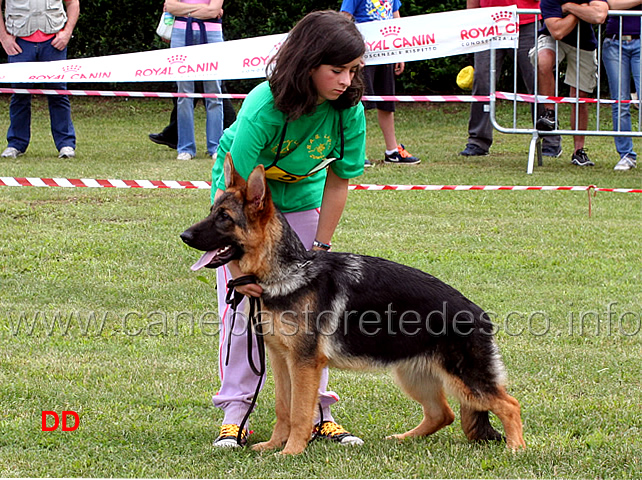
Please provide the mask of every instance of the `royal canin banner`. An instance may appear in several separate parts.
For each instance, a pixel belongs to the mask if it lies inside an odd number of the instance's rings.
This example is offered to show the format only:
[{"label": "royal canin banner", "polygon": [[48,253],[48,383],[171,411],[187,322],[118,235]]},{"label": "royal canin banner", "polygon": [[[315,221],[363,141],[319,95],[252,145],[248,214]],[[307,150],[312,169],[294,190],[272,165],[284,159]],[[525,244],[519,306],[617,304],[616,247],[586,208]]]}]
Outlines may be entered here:
[{"label": "royal canin banner", "polygon": [[[47,62],[16,63],[0,65],[0,83],[119,82],[241,79],[265,77],[268,60],[278,51],[287,34],[279,34],[217,43],[118,55]],[[386,64],[422,60],[474,52],[493,48],[516,48],[519,27],[516,6],[471,9],[401,18],[358,24],[368,48],[364,58],[367,65]]]}]

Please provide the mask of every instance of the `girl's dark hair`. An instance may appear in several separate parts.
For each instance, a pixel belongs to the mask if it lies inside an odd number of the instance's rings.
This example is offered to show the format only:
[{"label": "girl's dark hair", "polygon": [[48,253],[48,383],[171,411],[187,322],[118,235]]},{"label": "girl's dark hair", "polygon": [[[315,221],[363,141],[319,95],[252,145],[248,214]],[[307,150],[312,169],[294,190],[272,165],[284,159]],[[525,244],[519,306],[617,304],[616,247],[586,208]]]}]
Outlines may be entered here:
[{"label": "girl's dark hair", "polygon": [[[268,78],[277,109],[285,113],[289,120],[295,120],[305,114],[311,113],[316,109],[318,94],[310,75],[311,70],[322,65],[340,66],[351,62],[365,53],[365,43],[364,39],[352,20],[348,16],[335,11],[317,11],[309,14],[299,21],[289,34],[277,53],[268,64]],[[360,100],[364,91],[361,65],[360,64],[349,88],[338,99],[330,102],[338,110],[354,107]]]}]

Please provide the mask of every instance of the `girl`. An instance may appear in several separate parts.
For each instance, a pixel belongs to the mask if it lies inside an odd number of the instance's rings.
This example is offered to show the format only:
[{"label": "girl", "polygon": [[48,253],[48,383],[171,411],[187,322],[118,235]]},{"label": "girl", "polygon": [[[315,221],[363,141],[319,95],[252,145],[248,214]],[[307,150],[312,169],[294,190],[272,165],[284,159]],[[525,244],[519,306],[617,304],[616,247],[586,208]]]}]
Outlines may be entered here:
[{"label": "girl", "polygon": [[[165,0],[164,9],[175,16],[175,20],[172,32],[171,43],[172,48],[209,43],[223,42],[221,17],[223,12],[222,8],[223,0]],[[196,154],[196,148],[194,126],[194,113],[195,99],[184,97],[178,97],[177,105],[178,143],[177,142],[178,160],[191,160]],[[220,138],[223,132],[223,109],[221,100],[214,98],[204,98],[204,102],[206,110],[206,133],[208,154],[213,157],[217,150]],[[203,81],[203,93],[221,94],[220,81]],[[194,81],[181,81],[177,83],[179,93],[194,93]]]},{"label": "girl", "polygon": [[[337,12],[321,11],[308,14],[294,28],[268,66],[268,80],[251,91],[244,102],[236,121],[222,136],[212,174],[212,201],[224,190],[223,163],[226,153],[231,153],[237,172],[246,179],[256,165],[264,164],[273,199],[308,249],[330,249],[331,240],[346,203],[349,179],[363,174],[365,154],[365,116],[360,100],[363,93],[362,56],[365,51],[364,39],[351,20]],[[219,314],[222,320],[219,351],[221,388],[213,399],[214,405],[224,410],[224,421],[215,446],[237,446],[237,435],[245,445],[247,429],[239,433],[239,426],[248,411],[256,388],[257,378],[248,365],[246,329],[239,321],[234,331],[230,332],[231,312],[225,302],[227,281],[243,275],[236,261],[217,270]],[[319,417],[315,435],[345,444],[363,444],[362,440],[348,432],[335,422],[328,407],[339,400],[334,392],[327,391],[328,373],[326,368],[319,389]],[[236,289],[245,295],[259,297],[263,291],[258,284],[250,284]],[[229,353],[226,346],[231,335]]]}]

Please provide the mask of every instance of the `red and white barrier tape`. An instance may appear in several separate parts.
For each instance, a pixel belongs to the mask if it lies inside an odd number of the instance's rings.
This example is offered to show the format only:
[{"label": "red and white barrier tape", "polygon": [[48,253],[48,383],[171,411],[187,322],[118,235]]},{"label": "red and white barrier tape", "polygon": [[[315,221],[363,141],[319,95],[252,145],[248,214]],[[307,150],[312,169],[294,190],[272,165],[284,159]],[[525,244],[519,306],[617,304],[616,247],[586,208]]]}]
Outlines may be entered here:
[{"label": "red and white barrier tape", "polygon": [[[11,94],[59,95],[78,96],[132,97],[139,98],[169,98],[176,97],[199,98],[243,99],[247,97],[247,94],[214,94],[192,93],[160,92],[126,91],[77,90],[62,90],[27,88],[0,88],[0,93]],[[452,102],[466,103],[475,102],[488,102],[490,99],[488,95],[482,96],[460,95],[391,95],[389,96],[364,96],[362,100],[373,101],[423,102],[433,102],[437,103]]]},{"label": "red and white barrier tape", "polygon": [[[62,90],[27,88],[0,88],[0,94],[15,94],[56,95],[81,96],[127,97],[138,98],[171,98],[175,97],[200,98],[245,99],[248,94],[216,94],[194,93],[161,92],[127,91],[79,90]],[[414,102],[445,103],[460,103],[489,102],[491,98],[487,95],[387,95],[383,96],[368,95],[361,97],[367,101],[392,101],[409,103]],[[536,100],[540,103],[556,103],[563,104],[586,103],[615,104],[616,100],[606,99],[565,97],[545,96],[539,95]],[[534,103],[536,96],[531,94],[525,94],[506,92],[496,92],[496,98],[501,100],[516,101],[526,103]],[[619,103],[639,104],[640,100],[623,100]]]},{"label": "red and white barrier tape", "polygon": [[23,187],[27,186],[40,187],[61,187],[66,188],[77,187],[100,188],[134,188],[157,189],[211,189],[211,183],[204,181],[161,181],[139,180],[99,179],[78,179],[56,178],[14,177],[0,177],[0,186],[4,186]]},{"label": "red and white barrier tape", "polygon": [[248,94],[213,94],[191,93],[163,92],[125,91],[82,90],[63,90],[47,89],[25,88],[0,88],[0,93],[11,94],[15,93],[18,94],[55,95],[82,96],[128,97],[168,98],[178,97],[199,98],[219,98],[244,99]]},{"label": "red and white barrier tape", "polygon": [[[77,187],[100,188],[132,188],[155,189],[211,189],[211,182],[205,181],[165,181],[135,180],[105,179],[77,179],[55,178],[17,177],[0,177],[0,186],[19,187],[31,186],[36,187],[59,187],[68,188]],[[610,188],[600,188],[594,185],[586,186],[511,186],[489,185],[386,185],[358,184],[349,186],[349,190],[391,191],[389,190],[402,191],[418,190],[429,191],[503,191],[509,190],[516,191],[593,191],[625,193],[642,193],[642,189]]]},{"label": "red and white barrier tape", "polygon": [[608,188],[600,188],[594,185],[586,186],[510,186],[488,185],[375,185],[363,184],[361,185],[350,185],[349,190],[373,190],[377,191],[388,190],[393,190],[406,191],[413,190],[436,191],[504,191],[508,190],[515,191],[593,191],[598,191],[624,193],[642,193],[642,189]]},{"label": "red and white barrier tape", "polygon": [[[536,97],[538,103],[544,103],[573,104],[577,103],[582,104],[614,104],[619,102],[617,100],[592,98],[584,97],[579,98],[571,97],[562,97],[527,94],[518,94],[507,92],[496,92],[495,94],[497,99],[522,102],[527,103],[535,103]],[[618,103],[629,104],[639,104],[640,100],[622,100]]]}]

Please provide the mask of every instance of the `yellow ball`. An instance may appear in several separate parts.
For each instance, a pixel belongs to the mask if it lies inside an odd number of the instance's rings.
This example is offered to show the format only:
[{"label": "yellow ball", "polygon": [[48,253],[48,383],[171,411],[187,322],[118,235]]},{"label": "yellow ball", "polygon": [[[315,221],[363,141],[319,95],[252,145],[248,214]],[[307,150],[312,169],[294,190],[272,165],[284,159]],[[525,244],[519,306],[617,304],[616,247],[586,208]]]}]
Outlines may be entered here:
[{"label": "yellow ball", "polygon": [[473,85],[474,72],[474,68],[471,66],[467,66],[462,69],[457,75],[456,82],[459,87],[464,90],[471,90]]}]

